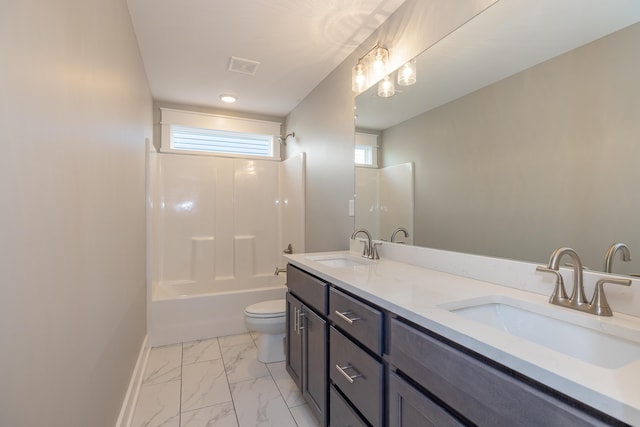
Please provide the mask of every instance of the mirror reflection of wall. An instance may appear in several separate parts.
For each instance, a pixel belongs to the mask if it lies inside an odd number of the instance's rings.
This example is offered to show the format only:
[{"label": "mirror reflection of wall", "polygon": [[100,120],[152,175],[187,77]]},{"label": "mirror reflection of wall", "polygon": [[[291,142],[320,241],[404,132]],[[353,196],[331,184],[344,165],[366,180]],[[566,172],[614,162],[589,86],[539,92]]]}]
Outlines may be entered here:
[{"label": "mirror reflection of wall", "polygon": [[[637,164],[640,157],[640,84],[636,76],[640,65],[640,23],[632,27],[539,65],[382,132],[382,166],[412,160],[416,162],[416,211],[415,242],[419,245],[486,255],[545,262],[554,248],[565,246],[575,247],[588,268],[600,270],[609,244],[619,241],[625,242],[640,260],[640,231],[637,220],[640,207],[640,169]],[[639,273],[628,263],[617,263],[617,272]]]},{"label": "mirror reflection of wall", "polygon": [[[637,214],[640,210],[640,168],[636,165],[640,155],[640,83],[636,76],[640,65],[640,24],[636,24],[525,70],[401,123],[381,131],[380,165],[384,166],[415,161],[415,245],[543,263],[555,247],[570,246],[577,250],[588,269],[602,270],[606,250],[613,242],[624,242],[630,247],[633,261],[625,263],[616,258],[613,272],[625,274],[640,274],[640,230],[637,225]],[[358,115],[362,114],[361,101],[366,102],[366,93],[357,98]],[[428,70],[419,69],[418,77],[428,78]]]}]

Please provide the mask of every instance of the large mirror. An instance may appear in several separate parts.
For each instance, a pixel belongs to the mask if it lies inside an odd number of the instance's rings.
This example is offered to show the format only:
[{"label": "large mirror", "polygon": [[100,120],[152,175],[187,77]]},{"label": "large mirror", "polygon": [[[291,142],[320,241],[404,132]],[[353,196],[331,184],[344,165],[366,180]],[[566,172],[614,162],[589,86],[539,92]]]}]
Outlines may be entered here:
[{"label": "large mirror", "polygon": [[[630,249],[632,261],[623,263],[619,252],[613,261],[614,274],[640,274],[640,77],[640,2],[636,0],[501,0],[417,57],[417,84],[397,87],[394,97],[379,98],[374,87],[356,97],[356,131],[378,136],[378,164],[381,168],[412,162],[414,192],[412,241],[415,245],[546,264],[553,249],[564,246],[574,247],[588,269],[603,270],[606,250],[615,242],[624,242]],[[366,208],[356,211],[356,228],[367,220]],[[376,239],[390,239],[385,235],[376,235]]]}]

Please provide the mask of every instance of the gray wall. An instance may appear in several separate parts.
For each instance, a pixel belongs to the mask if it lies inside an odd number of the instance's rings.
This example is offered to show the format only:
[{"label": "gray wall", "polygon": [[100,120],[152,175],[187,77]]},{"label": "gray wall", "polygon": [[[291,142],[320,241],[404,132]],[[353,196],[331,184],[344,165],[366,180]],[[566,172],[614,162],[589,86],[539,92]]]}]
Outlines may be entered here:
[{"label": "gray wall", "polygon": [[0,156],[0,286],[0,425],[9,427],[58,426],[114,426],[145,334],[145,139],[152,139],[151,98],[125,0],[3,0],[0,16],[0,140],[2,152]]},{"label": "gray wall", "polygon": [[[640,23],[539,65],[389,129],[383,133],[383,164],[390,165],[413,160],[416,164],[416,213],[415,217],[416,245],[540,262],[545,262],[554,248],[565,246],[575,247],[588,267],[600,270],[607,246],[616,241],[626,242],[633,251],[640,251],[640,233],[638,226],[640,171],[638,164],[640,157],[640,82],[637,77],[640,66]],[[639,273],[640,264],[616,263],[618,272]]]},{"label": "gray wall", "polygon": [[378,30],[304,99],[287,117],[286,132],[296,131],[296,141],[287,145],[287,157],[303,151],[307,152],[306,197],[306,251],[311,252],[348,249],[348,236],[353,232],[354,218],[348,216],[348,201],[354,197],[354,95],[351,91],[351,70],[358,58],[372,47],[377,40],[390,49],[390,69],[396,68],[428,47],[494,2],[496,0],[474,0],[460,1],[438,0],[407,0]]}]

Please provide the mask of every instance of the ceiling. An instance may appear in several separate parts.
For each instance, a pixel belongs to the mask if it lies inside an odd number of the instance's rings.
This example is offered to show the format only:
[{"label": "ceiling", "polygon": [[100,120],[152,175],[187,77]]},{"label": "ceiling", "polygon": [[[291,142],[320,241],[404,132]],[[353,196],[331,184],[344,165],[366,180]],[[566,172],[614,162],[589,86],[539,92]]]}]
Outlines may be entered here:
[{"label": "ceiling", "polygon": [[[365,40],[405,1],[403,0],[127,0],[152,95],[155,100],[280,116],[285,116],[333,70]],[[254,75],[229,71],[231,56],[259,62]],[[235,95],[239,100],[234,104],[225,104],[219,99],[222,94]]]}]

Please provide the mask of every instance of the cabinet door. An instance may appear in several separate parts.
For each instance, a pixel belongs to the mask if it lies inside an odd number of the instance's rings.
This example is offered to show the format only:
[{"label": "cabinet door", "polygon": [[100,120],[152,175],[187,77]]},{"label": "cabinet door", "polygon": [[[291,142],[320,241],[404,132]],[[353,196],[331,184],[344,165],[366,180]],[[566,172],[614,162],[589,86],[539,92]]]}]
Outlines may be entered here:
[{"label": "cabinet door", "polygon": [[286,297],[286,368],[294,382],[295,382],[299,389],[302,389],[302,334],[299,328],[300,312],[302,308],[301,302],[291,294],[287,292]]},{"label": "cabinet door", "polygon": [[340,332],[335,327],[330,326],[330,378],[333,383],[373,427],[380,427],[384,425],[383,394],[383,365]]},{"label": "cabinet door", "polygon": [[389,377],[388,397],[389,419],[389,427],[461,427],[465,424],[463,424],[453,417],[441,407],[407,383],[401,378],[391,371]]},{"label": "cabinet door", "polygon": [[365,346],[378,355],[382,356],[382,342],[383,316],[382,312],[332,287],[329,293],[329,319],[337,326],[361,344]]},{"label": "cabinet door", "polygon": [[329,287],[327,283],[288,263],[287,268],[287,286],[291,292],[295,295],[304,303],[318,312],[326,316],[328,307],[328,289]]},{"label": "cabinet door", "polygon": [[313,410],[323,426],[327,426],[327,396],[328,390],[327,386],[328,380],[327,368],[328,364],[327,340],[327,322],[304,305],[302,309],[301,323],[303,342],[303,371],[302,392],[311,409]]},{"label": "cabinet door", "polygon": [[334,386],[329,386],[330,402],[330,421],[329,425],[332,427],[367,427],[367,424],[353,411],[349,405],[336,390]]},{"label": "cabinet door", "polygon": [[396,319],[390,321],[390,347],[389,362],[405,375],[427,390],[445,404],[477,426],[506,427],[518,426],[538,427],[557,426],[568,427],[605,426],[610,424],[595,418],[572,403],[561,400],[512,375],[506,370],[499,369],[435,337]]}]

